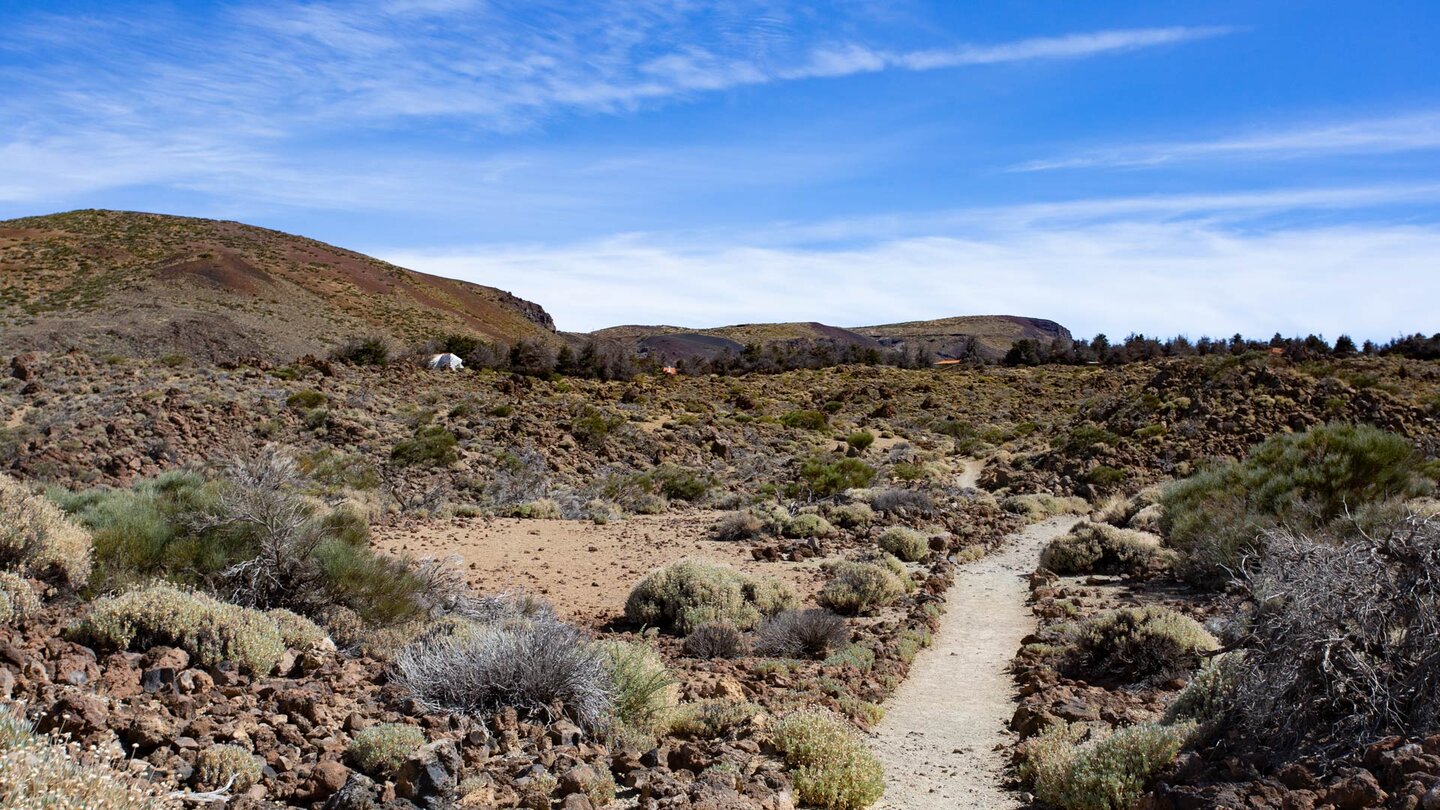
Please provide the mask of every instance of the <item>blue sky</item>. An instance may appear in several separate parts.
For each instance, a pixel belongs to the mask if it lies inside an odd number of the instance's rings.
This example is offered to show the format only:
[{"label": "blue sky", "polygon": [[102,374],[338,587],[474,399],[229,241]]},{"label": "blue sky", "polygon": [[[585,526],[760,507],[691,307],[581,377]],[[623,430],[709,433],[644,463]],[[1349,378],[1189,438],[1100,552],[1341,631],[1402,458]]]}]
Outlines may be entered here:
[{"label": "blue sky", "polygon": [[0,218],[96,206],[234,219],[310,236],[420,269],[502,287],[546,305],[563,329],[586,330],[619,323],[713,324],[804,319],[854,325],[965,314],[1006,313],[1051,317],[1084,334],[1343,333],[1379,339],[1440,326],[1440,6],[1433,2],[869,2],[376,0],[368,2],[0,2]]}]

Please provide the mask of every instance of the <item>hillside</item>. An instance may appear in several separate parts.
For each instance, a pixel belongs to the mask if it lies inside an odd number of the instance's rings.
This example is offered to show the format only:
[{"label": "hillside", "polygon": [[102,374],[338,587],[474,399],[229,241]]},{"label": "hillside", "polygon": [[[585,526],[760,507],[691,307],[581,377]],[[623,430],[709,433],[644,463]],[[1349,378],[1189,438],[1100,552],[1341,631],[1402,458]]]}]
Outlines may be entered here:
[{"label": "hillside", "polygon": [[78,348],[95,352],[158,355],[177,351],[214,360],[253,356],[285,360],[306,353],[320,353],[351,336],[377,334],[405,343],[456,331],[507,341],[553,334],[554,324],[542,307],[494,288],[423,274],[317,241],[233,222],[120,211],[85,210],[0,222],[0,353]]},{"label": "hillside", "polygon": [[841,346],[852,345],[864,348],[880,348],[880,342],[846,329],[813,322],[743,324],[704,329],[698,329],[661,325],[651,326],[629,325],[606,328],[592,333],[595,337],[616,342],[640,354],[664,358],[672,361],[684,359],[709,359],[728,351],[738,353],[747,345],[832,343]]},{"label": "hillside", "polygon": [[1002,315],[998,316],[962,316],[933,320],[860,327],[854,327],[852,331],[875,340],[886,346],[912,348],[917,343],[940,359],[963,357],[969,343],[972,339],[981,358],[998,359],[1018,340],[1029,339],[1047,343],[1055,339],[1069,340],[1072,336],[1068,329],[1053,321],[1030,317]]},{"label": "hillside", "polygon": [[870,348],[924,349],[939,359],[963,358],[972,339],[980,357],[993,360],[1004,356],[1014,342],[1025,338],[1047,342],[1057,338],[1069,340],[1070,331],[1054,321],[1018,316],[959,316],[943,319],[851,328],[834,327],[814,322],[790,323],[744,324],[704,329],[693,329],[664,325],[648,326],[630,325],[607,328],[593,333],[595,337],[615,341],[638,352],[675,360],[690,358],[711,358],[726,351],[739,352],[746,344],[799,344],[824,342]]}]

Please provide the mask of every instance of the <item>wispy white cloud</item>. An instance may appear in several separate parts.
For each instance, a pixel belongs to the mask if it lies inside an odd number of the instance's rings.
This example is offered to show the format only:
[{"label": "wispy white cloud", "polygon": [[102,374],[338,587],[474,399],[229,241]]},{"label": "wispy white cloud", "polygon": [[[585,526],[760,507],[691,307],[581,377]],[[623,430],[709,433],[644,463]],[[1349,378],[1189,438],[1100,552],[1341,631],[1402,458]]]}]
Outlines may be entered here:
[{"label": "wispy white cloud", "polygon": [[[1217,219],[1221,198],[1181,198],[1141,201],[1076,201],[1040,214],[1031,206],[952,213],[929,220],[933,233],[893,232],[852,221],[741,234],[631,234],[565,246],[491,245],[436,251],[381,250],[383,257],[405,266],[506,288],[547,305],[562,328],[584,331],[625,322],[708,326],[742,322],[809,320],[848,325],[983,313],[1032,315],[1057,319],[1080,333],[1228,334],[1325,333],[1384,339],[1401,330],[1434,329],[1431,301],[1440,295],[1440,278],[1432,270],[1440,248],[1440,225],[1302,225],[1256,228],[1239,208]],[[1292,191],[1287,202],[1278,194],[1236,195],[1231,201],[1252,213],[1440,198],[1440,188]],[[807,244],[818,235],[854,242],[841,248]]]},{"label": "wispy white cloud", "polygon": [[1018,172],[1103,167],[1156,167],[1170,164],[1209,160],[1261,160],[1296,159],[1351,154],[1379,154],[1440,149],[1440,113],[1425,112],[1413,114],[1324,123],[1300,127],[1279,128],[1205,140],[1128,144],[1056,158],[1031,161],[1014,167]]}]

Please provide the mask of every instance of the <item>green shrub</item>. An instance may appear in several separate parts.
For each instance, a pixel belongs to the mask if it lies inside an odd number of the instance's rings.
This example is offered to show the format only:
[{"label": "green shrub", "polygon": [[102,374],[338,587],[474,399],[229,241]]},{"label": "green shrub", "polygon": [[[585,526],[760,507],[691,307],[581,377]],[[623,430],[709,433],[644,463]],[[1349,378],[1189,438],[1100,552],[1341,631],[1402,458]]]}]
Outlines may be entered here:
[{"label": "green shrub", "polygon": [[616,640],[608,640],[598,643],[604,655],[603,661],[612,682],[613,711],[616,718],[626,728],[645,733],[654,733],[676,703],[678,691],[676,681],[657,652],[647,645]]},{"label": "green shrub", "polygon": [[24,619],[39,609],[40,602],[29,582],[22,577],[0,570],[0,624]]},{"label": "green shrub", "polygon": [[390,454],[393,461],[405,466],[425,465],[430,466],[446,466],[456,463],[459,458],[457,450],[458,442],[455,436],[448,430],[440,426],[430,426],[419,429],[413,438],[399,442],[395,445]]},{"label": "green shrub", "polygon": [[825,658],[822,663],[827,667],[852,667],[863,673],[868,672],[874,667],[875,653],[872,648],[860,643],[853,643]]},{"label": "green shrub", "polygon": [[826,520],[817,514],[807,514],[799,514],[787,521],[783,531],[784,536],[791,538],[805,538],[803,539],[829,537],[835,533],[834,527]]},{"label": "green shrub", "polygon": [[847,490],[868,487],[878,473],[874,468],[855,458],[842,458],[832,461],[821,458],[812,458],[803,462],[799,471],[799,483],[803,490],[801,494],[808,494],[817,497],[831,497]]},{"label": "green shrub", "polygon": [[637,623],[660,626],[684,634],[710,622],[726,621],[740,629],[753,629],[764,617],[795,606],[798,600],[788,584],[770,577],[755,577],[725,566],[692,559],[677,562],[651,572],[632,589],[625,607],[625,617]]},{"label": "green shrub", "polygon": [[597,408],[586,405],[572,421],[570,432],[582,445],[594,449],[603,447],[611,435],[625,425],[626,420],[623,416],[609,414]]},{"label": "green shrub", "polygon": [[1370,426],[1333,424],[1297,434],[1277,434],[1256,447],[1243,462],[1215,466],[1169,487],[1162,496],[1163,511],[1161,525],[1171,544],[1185,553],[1180,572],[1197,585],[1220,586],[1228,582],[1233,572],[1240,570],[1246,557],[1263,552],[1262,535],[1282,525],[1302,532],[1324,529],[1369,506],[1425,495],[1434,490],[1433,472],[1406,438]]},{"label": "green shrub", "polygon": [[1229,718],[1232,710],[1234,689],[1244,664],[1244,652],[1231,652],[1209,659],[1190,679],[1186,686],[1169,706],[1164,717],[1164,722],[1168,725],[1192,721],[1202,730],[1214,729]]},{"label": "green shrub", "polygon": [[1022,779],[1032,784],[1037,798],[1043,803],[1066,810],[1124,810],[1136,806],[1150,777],[1173,762],[1193,729],[1191,725],[1169,726],[1148,723],[1123,728],[1112,733],[1077,724],[1071,725],[1062,722],[1047,729],[1026,745],[1020,772]]},{"label": "green shrub", "polygon": [[350,339],[332,352],[332,358],[336,360],[354,365],[362,365],[383,366],[387,364],[389,357],[389,348],[383,338],[373,336]]},{"label": "green shrub", "polygon": [[75,587],[84,584],[89,576],[91,567],[92,539],[86,531],[72,522],[52,503],[43,496],[33,494],[14,479],[0,472],[0,570],[8,570],[27,576]]},{"label": "green shrub", "polygon": [[1060,575],[1071,575],[1091,573],[1117,573],[1140,574],[1168,568],[1175,560],[1175,552],[1162,547],[1159,537],[1135,530],[1117,528],[1108,524],[1084,521],[1075,525],[1069,533],[1053,540],[1042,552],[1040,566]]},{"label": "green shrub", "polygon": [[212,665],[228,659],[258,676],[270,673],[287,648],[276,620],[261,612],[222,602],[204,594],[181,589],[166,583],[157,583],[150,586],[94,601],[72,631],[76,636],[111,649],[142,651],[158,645],[174,646],[187,650],[201,665]]},{"label": "green shrub", "polygon": [[323,406],[328,402],[328,398],[323,394],[315,390],[305,389],[291,394],[286,401],[286,405],[294,410],[308,411]]},{"label": "green shrub", "polygon": [[1123,485],[1129,475],[1125,470],[1106,465],[1098,465],[1090,470],[1086,475],[1087,481],[1099,490],[1113,490]]},{"label": "green shrub", "polygon": [[661,495],[672,500],[694,502],[703,499],[714,484],[713,479],[691,470],[668,464],[656,468],[650,474]]},{"label": "green shrub", "polygon": [[216,790],[227,787],[231,793],[242,794],[261,780],[263,769],[262,761],[240,746],[229,744],[214,744],[202,749],[196,760],[193,778],[196,787],[206,790]]},{"label": "green shrub", "polygon": [[368,727],[356,733],[347,750],[347,756],[358,769],[368,775],[380,779],[391,778],[410,755],[425,745],[426,739],[422,730],[415,726],[396,723],[383,723]]},{"label": "green shrub", "polygon": [[801,711],[785,716],[775,724],[773,742],[792,772],[796,793],[801,803],[830,810],[859,810],[876,802],[884,792],[884,769],[879,761],[843,722],[828,714],[812,711]]},{"label": "green shrub", "polygon": [[1094,425],[1086,424],[1075,428],[1066,436],[1061,445],[1062,450],[1068,455],[1085,457],[1091,454],[1095,447],[1103,445],[1113,447],[1118,445],[1121,440],[1117,435],[1103,428]]},{"label": "green shrub", "polygon": [[822,411],[810,410],[796,410],[784,414],[780,419],[782,425],[791,428],[810,430],[823,430],[828,424],[828,415]]},{"label": "green shrub", "polygon": [[903,582],[893,571],[881,565],[861,562],[838,561],[825,564],[825,569],[831,573],[831,578],[817,595],[817,602],[841,614],[852,615],[866,613],[889,604],[902,595],[906,590]]},{"label": "green shrub", "polygon": [[281,608],[267,611],[266,615],[275,622],[283,643],[288,648],[303,650],[318,650],[333,649],[333,644],[324,630],[314,622],[289,610]]},{"label": "green shrub", "polygon": [[[313,615],[328,604],[342,604],[359,612],[369,621],[389,621],[413,616],[421,585],[401,560],[376,553],[369,546],[368,523],[351,508],[315,513],[303,479],[241,483],[225,478],[210,482],[189,472],[173,472],[135,483],[129,490],[98,489],[77,493],[56,493],[61,505],[93,533],[95,565],[91,588],[102,591],[115,590],[161,578],[223,592],[247,591],[248,603],[264,606],[286,605]],[[259,558],[282,559],[292,581],[278,579],[274,594],[251,593],[228,575],[242,564]],[[289,514],[303,518],[301,523],[238,519],[237,505],[252,516]],[[284,538],[266,532],[267,526],[287,526]]]},{"label": "green shrub", "polygon": [[849,446],[857,451],[862,452],[869,448],[874,443],[875,439],[874,434],[867,430],[861,430],[852,433],[847,437],[846,441]]},{"label": "green shrub", "polygon": [[347,454],[327,448],[299,460],[301,471],[319,484],[335,489],[346,487],[358,490],[372,490],[379,486],[379,477],[374,465],[364,456]]},{"label": "green shrub", "polygon": [[1073,638],[1076,648],[1070,667],[1078,676],[1115,678],[1125,683],[1147,682],[1159,683],[1186,675],[1198,667],[1205,654],[1219,649],[1218,642],[1197,622],[1171,609],[1159,606],[1146,606],[1110,610],[1088,618],[1074,627]]},{"label": "green shrub", "polygon": [[830,507],[827,517],[834,525],[847,529],[861,528],[870,524],[875,520],[875,512],[867,503],[854,503]]},{"label": "green shrub", "polygon": [[701,739],[715,739],[724,736],[762,713],[762,709],[753,703],[732,701],[721,699],[713,699],[679,705],[670,715],[665,728],[670,734]]},{"label": "green shrub", "polygon": [[893,526],[883,530],[878,539],[878,544],[885,551],[903,561],[915,562],[928,557],[930,549],[928,540],[924,534],[911,528],[900,526]]}]

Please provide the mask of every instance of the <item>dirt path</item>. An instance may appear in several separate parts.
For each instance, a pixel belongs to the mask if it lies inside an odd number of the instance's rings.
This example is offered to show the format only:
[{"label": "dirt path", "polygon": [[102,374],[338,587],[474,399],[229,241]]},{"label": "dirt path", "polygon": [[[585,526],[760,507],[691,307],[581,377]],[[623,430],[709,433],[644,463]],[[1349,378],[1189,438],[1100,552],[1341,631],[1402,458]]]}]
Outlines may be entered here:
[{"label": "dirt path", "polygon": [[1040,551],[1049,540],[1066,531],[1078,520],[1070,516],[1034,524],[1011,538],[1003,550],[961,569],[947,599],[947,611],[932,648],[920,654],[908,677],[885,707],[887,711],[871,745],[886,766],[887,790],[878,807],[888,810],[951,810],[955,808],[1015,808],[1021,805],[1003,786],[1004,760],[995,748],[1008,740],[1007,724],[1014,710],[1014,687],[1007,668],[1023,637],[1034,629],[1034,619],[1027,606],[1027,577],[1036,567]]}]

